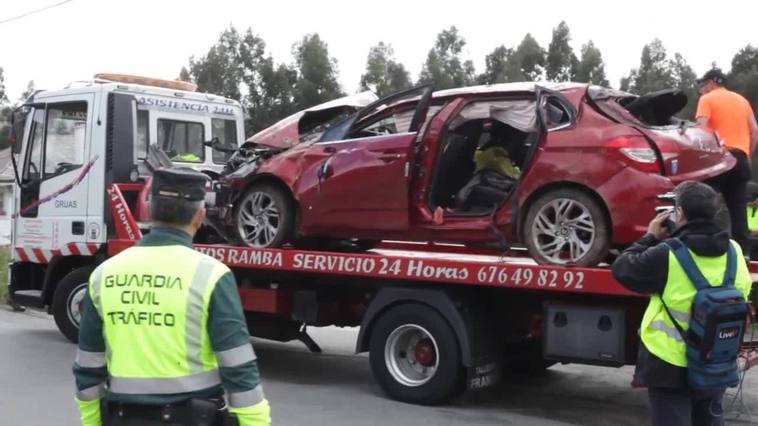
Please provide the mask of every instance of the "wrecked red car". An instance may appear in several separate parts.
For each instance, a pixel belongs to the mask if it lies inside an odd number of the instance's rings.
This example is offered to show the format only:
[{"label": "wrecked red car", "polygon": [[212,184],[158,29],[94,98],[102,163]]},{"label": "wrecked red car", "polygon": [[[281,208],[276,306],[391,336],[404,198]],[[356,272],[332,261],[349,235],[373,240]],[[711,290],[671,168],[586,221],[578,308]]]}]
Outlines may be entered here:
[{"label": "wrecked red car", "polygon": [[674,117],[688,100],[679,90],[667,90],[640,97],[608,88],[572,83],[512,83],[437,91],[422,86],[381,99],[363,107],[322,109],[256,135],[233,157],[217,185],[218,205],[227,224],[243,244],[270,248],[307,239],[343,239],[368,243],[389,240],[525,245],[533,257],[541,263],[592,265],[605,261],[610,249],[628,244],[641,236],[659,203],[656,196],[668,192],[681,180],[709,180],[729,170],[735,162],[716,135],[700,125]]}]

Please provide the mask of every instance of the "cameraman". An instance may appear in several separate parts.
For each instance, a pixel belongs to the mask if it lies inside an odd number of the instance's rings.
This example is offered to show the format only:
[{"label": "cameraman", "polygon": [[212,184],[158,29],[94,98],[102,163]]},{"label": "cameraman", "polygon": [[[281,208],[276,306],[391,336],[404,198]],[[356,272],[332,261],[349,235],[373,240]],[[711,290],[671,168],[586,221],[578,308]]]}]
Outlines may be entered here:
[{"label": "cameraman", "polygon": [[[666,225],[671,213],[660,214],[650,222],[647,234],[621,254],[611,268],[617,281],[630,290],[651,296],[640,327],[641,342],[633,383],[648,387],[652,425],[723,425],[722,401],[725,389],[699,393],[689,388],[687,378],[686,344],[672,321],[676,318],[681,328],[687,328],[692,303],[696,290],[667,244],[663,240],[668,237],[678,238],[690,251],[697,267],[711,284],[722,282],[726,269],[726,253],[730,243],[734,247],[737,261],[735,287],[748,297],[752,282],[739,245],[730,240],[728,231],[715,221],[719,200],[717,193],[709,186],[702,183],[689,181],[675,187],[675,220],[673,232]],[[667,305],[673,316],[667,316],[662,301]]]}]

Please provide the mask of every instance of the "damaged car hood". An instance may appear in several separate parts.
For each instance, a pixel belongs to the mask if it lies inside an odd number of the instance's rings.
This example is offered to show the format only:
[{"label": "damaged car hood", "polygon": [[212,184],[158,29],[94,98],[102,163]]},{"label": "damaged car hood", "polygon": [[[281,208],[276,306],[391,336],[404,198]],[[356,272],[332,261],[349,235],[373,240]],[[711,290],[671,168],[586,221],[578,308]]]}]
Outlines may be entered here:
[{"label": "damaged car hood", "polygon": [[366,91],[360,93],[333,100],[298,112],[287,117],[248,138],[245,142],[280,149],[288,149],[302,142],[316,139],[336,121],[379,99],[373,92]]}]

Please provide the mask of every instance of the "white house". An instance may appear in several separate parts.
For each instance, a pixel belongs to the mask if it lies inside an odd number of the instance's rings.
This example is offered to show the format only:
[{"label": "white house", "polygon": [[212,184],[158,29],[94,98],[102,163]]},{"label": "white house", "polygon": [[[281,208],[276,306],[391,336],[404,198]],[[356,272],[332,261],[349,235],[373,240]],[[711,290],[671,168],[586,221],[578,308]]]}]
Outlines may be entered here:
[{"label": "white house", "polygon": [[14,173],[10,158],[11,154],[11,149],[7,148],[0,151],[0,246],[6,245],[10,244],[11,238],[11,216],[13,213],[13,195]]}]

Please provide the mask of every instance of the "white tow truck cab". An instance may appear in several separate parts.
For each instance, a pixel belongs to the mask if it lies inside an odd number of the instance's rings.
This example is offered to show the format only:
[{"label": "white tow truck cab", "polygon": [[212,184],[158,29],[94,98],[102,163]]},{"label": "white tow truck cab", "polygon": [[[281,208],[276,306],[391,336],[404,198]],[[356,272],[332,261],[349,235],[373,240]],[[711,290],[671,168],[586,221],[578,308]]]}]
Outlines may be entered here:
[{"label": "white tow truck cab", "polygon": [[[106,200],[106,187],[112,183],[134,183],[144,180],[148,174],[145,162],[149,145],[156,145],[178,166],[190,167],[214,177],[221,171],[229,154],[212,148],[209,141],[217,139],[220,144],[239,146],[244,138],[244,110],[238,101],[214,95],[194,92],[194,85],[189,83],[112,74],[97,74],[93,80],[76,82],[61,90],[36,92],[13,115],[12,148],[17,174],[14,189],[15,216],[12,220],[12,256],[9,281],[12,300],[24,305],[55,310],[55,290],[62,278],[76,269],[95,264],[95,257],[114,231],[113,218]],[[77,299],[57,303],[78,303]]]}]

